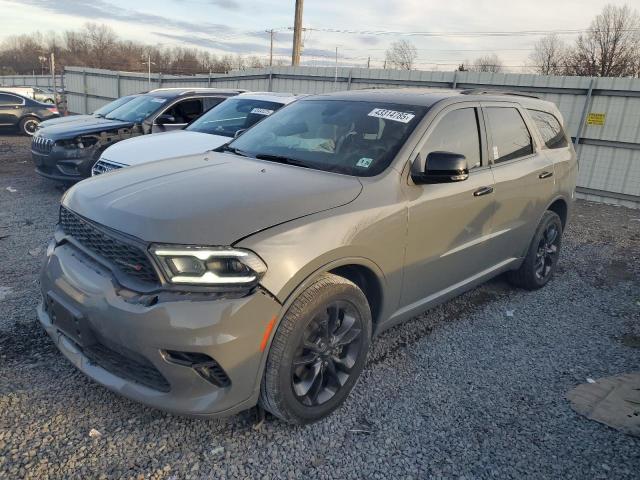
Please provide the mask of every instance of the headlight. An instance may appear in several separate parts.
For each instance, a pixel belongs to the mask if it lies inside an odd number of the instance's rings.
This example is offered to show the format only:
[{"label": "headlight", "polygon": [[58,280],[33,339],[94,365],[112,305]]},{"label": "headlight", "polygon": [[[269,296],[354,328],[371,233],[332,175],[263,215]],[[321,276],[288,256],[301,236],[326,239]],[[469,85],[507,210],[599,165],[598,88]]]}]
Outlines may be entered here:
[{"label": "headlight", "polygon": [[254,253],[247,250],[219,247],[189,247],[154,245],[151,249],[168,280],[175,284],[184,284],[249,287],[257,284],[266,271],[268,266]]}]

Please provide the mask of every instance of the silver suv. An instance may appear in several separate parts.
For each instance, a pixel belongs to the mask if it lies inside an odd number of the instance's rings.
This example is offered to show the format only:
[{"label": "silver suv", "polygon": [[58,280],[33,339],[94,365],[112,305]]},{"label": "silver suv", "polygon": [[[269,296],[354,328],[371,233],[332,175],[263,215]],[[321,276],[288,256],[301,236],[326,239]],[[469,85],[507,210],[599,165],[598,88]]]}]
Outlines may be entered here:
[{"label": "silver suv", "polygon": [[62,201],[59,222],[41,278],[43,300],[37,311],[40,321],[64,355],[94,380],[124,396],[164,410],[195,415],[223,415],[260,405],[282,419],[295,423],[311,423],[329,414],[345,400],[364,367],[372,336],[505,271],[515,286],[537,290],[550,280],[558,261],[562,233],[572,208],[577,168],[576,156],[554,104],[516,94],[402,89],[346,92],[308,97],[288,105],[216,151],[144,164],[88,179],[68,190]]}]

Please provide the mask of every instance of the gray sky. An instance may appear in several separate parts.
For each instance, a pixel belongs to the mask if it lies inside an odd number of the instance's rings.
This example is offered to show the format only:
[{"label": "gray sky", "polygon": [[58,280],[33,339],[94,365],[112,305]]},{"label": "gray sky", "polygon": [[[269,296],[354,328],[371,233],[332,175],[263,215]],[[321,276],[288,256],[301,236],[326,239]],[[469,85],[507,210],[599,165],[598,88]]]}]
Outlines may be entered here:
[{"label": "gray sky", "polygon": [[[413,43],[418,50],[417,68],[428,70],[452,70],[454,65],[487,54],[496,53],[510,70],[520,72],[538,35],[501,36],[469,35],[468,32],[490,32],[580,30],[587,28],[592,18],[600,12],[606,2],[596,0],[465,0],[428,2],[424,0],[305,0],[304,25],[310,29],[304,35],[303,62],[310,65],[331,62],[337,45],[340,64],[364,66],[370,56],[372,67],[381,67],[386,49],[393,40],[405,39]],[[171,46],[177,45],[209,48],[217,54],[240,53],[267,57],[269,45],[267,29],[277,29],[275,48],[276,56],[289,60],[291,47],[291,33],[287,28],[293,25],[294,0],[138,0],[134,2],[123,0],[0,0],[3,27],[0,38],[37,30],[44,32],[79,28],[87,21],[108,24],[122,38]],[[400,35],[412,32],[449,32],[447,36]],[[614,4],[634,6],[635,2],[609,0]],[[562,34],[564,40],[571,42],[577,34]],[[330,33],[328,29],[347,30],[354,33]]]}]

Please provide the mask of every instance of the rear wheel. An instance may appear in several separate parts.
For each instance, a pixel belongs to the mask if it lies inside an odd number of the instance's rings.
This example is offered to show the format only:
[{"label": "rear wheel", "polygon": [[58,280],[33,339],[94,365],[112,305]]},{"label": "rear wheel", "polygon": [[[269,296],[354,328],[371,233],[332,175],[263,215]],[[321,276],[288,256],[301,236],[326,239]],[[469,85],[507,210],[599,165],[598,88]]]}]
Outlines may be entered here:
[{"label": "rear wheel", "polygon": [[33,136],[37,130],[40,120],[35,117],[26,117],[21,120],[19,124],[19,128],[21,133],[29,136]]},{"label": "rear wheel", "polygon": [[351,281],[332,274],[324,274],[297,298],[282,319],[274,337],[269,353],[261,388],[260,402],[264,408],[285,421],[298,424],[310,423],[324,418],[342,404],[355,384],[364,366],[370,343],[372,324],[370,309],[364,293]]},{"label": "rear wheel", "polygon": [[509,273],[508,278],[514,285],[530,290],[541,288],[550,280],[556,268],[560,252],[562,231],[562,222],[559,216],[554,212],[550,211],[546,211],[537,229],[525,258],[519,269]]}]

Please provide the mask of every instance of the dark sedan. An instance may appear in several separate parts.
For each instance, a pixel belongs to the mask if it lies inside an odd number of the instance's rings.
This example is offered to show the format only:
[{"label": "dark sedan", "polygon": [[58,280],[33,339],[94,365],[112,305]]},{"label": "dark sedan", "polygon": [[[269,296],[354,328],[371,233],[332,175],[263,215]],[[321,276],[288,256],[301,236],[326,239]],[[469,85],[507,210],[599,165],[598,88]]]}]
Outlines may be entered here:
[{"label": "dark sedan", "polygon": [[244,90],[196,89],[184,89],[162,89],[140,95],[112,111],[103,118],[96,118],[78,122],[65,123],[40,129],[35,134],[31,145],[32,157],[36,167],[36,172],[42,176],[67,183],[72,183],[90,176],[92,167],[106,148],[122,140],[141,135],[180,129],[220,102]]},{"label": "dark sedan", "polygon": [[34,135],[40,123],[45,120],[58,117],[59,113],[57,107],[47,104],[41,103],[35,100],[14,93],[4,92],[0,90],[0,127],[17,127],[21,133],[29,136]]}]

